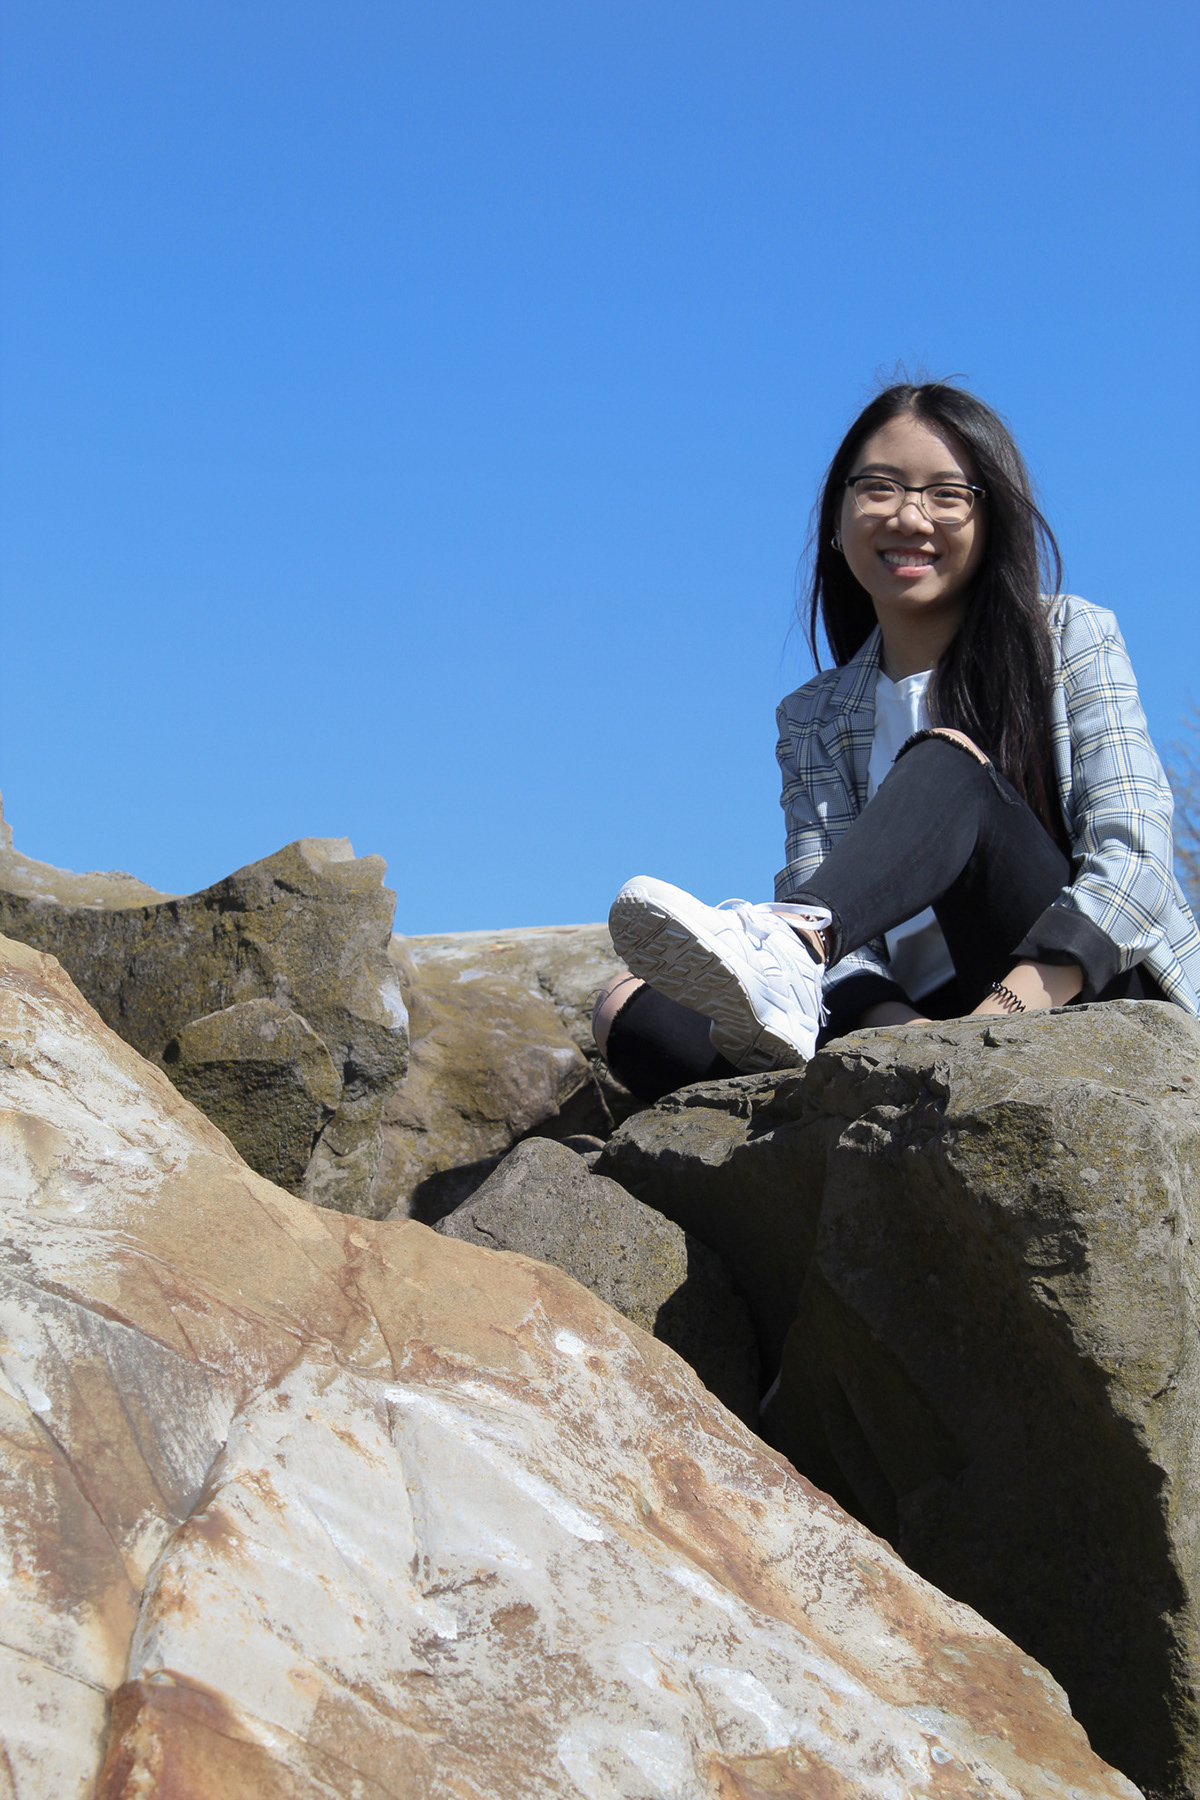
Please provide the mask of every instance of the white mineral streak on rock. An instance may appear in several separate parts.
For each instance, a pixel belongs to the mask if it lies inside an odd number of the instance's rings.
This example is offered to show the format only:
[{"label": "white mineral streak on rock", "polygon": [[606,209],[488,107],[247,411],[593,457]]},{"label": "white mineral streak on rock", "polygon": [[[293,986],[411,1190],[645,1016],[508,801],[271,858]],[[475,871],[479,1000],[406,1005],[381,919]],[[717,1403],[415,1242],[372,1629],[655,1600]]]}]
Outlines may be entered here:
[{"label": "white mineral streak on rock", "polygon": [[253,1176],[210,1125],[93,1018],[51,962],[13,947],[0,992],[6,1050],[0,1068],[0,1536],[0,1698],[5,1748],[0,1791],[23,1800],[146,1800],[181,1792],[230,1800],[466,1800],[694,1800],[821,1793],[834,1799],[1131,1797],[1137,1791],[1093,1757],[1054,1685],[991,1627],[923,1582],[725,1413],[676,1357],[554,1269],[439,1237],[408,1221],[379,1225],[318,1210]]}]

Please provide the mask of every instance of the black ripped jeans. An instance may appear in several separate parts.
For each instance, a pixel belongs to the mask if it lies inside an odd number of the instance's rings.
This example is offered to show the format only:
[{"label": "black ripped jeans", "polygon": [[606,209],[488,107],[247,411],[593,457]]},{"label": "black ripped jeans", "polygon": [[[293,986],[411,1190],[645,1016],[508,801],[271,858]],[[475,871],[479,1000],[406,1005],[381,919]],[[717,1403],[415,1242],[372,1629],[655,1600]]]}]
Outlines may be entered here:
[{"label": "black ripped jeans", "polygon": [[[1163,997],[1152,979],[1135,969],[1117,973],[1115,946],[1083,916],[1059,907],[1045,917],[1072,875],[1069,858],[1002,774],[951,740],[921,732],[905,745],[875,796],[807,882],[787,899],[828,909],[833,919],[831,964],[931,906],[942,930],[956,971],[955,979],[916,1002],[885,976],[869,972],[848,977],[830,989],[823,1042],[852,1028],[865,1010],[888,999],[908,1002],[930,1017],[948,1018],[970,1012],[1021,958],[1082,966],[1085,979],[1081,998]],[[611,1069],[638,1097],[651,1100],[690,1082],[721,1078],[737,1072],[708,1042],[708,1020],[645,986],[637,990],[610,1027],[606,1058]]]}]

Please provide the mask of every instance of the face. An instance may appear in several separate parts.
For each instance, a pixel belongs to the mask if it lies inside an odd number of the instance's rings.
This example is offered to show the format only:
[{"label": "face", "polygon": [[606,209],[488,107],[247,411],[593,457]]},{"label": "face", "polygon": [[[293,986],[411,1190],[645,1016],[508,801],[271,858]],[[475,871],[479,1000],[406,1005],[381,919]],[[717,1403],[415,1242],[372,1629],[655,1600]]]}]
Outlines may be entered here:
[{"label": "face", "polygon": [[[851,490],[845,490],[839,528],[844,555],[853,574],[870,595],[881,624],[902,627],[905,621],[933,623],[936,615],[953,634],[965,614],[970,588],[984,560],[986,543],[986,501],[977,496],[970,516],[960,526],[931,522],[920,508],[917,494],[909,493],[899,511],[888,518],[866,517],[858,511]],[[909,414],[900,414],[888,422],[863,443],[849,473],[882,473],[914,489],[943,480],[978,485],[980,476],[968,451],[952,434]]]}]

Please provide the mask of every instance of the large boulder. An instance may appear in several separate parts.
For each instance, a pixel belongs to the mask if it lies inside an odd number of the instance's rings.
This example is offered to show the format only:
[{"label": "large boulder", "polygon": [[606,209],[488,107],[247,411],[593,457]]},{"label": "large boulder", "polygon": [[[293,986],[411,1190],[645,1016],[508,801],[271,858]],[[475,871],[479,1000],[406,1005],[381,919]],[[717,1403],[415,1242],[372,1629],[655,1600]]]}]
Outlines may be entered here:
[{"label": "large boulder", "polygon": [[811,1796],[1027,1796],[1031,1800],[1132,1800],[1137,1790],[1093,1755],[1053,1681],[993,1627],[935,1590],[746,1431],[671,1352],[555,1269],[440,1237],[417,1223],[358,1220],[312,1207],[256,1176],[163,1075],[102,1026],[53,960],[13,945],[0,972],[0,1149],[4,1347],[0,1405],[0,1672],[3,1790],[21,1800],[182,1795],[260,1800],[487,1795],[489,1800]]},{"label": "large boulder", "polygon": [[732,1268],[780,1377],[764,1416],[767,1433],[805,1471],[889,1539],[912,1566],[986,1614],[1049,1666],[1102,1751],[1157,1794],[1200,1792],[1200,1191],[1200,1029],[1176,1007],[1125,1001],[1030,1018],[865,1032],[828,1047],[804,1070],[693,1089],[624,1125],[594,1165],[708,1241]]},{"label": "large boulder", "polygon": [[368,1213],[383,1146],[384,1101],[407,1068],[407,1016],[389,954],[394,895],[383,885],[384,865],[379,857],[356,858],[347,840],[304,839],[194,895],[172,898],[131,893],[128,876],[70,876],[0,847],[0,931],[57,956],[104,1019],[141,1053],[169,1071],[259,1171],[337,1210]]},{"label": "large boulder", "polygon": [[411,1019],[411,1065],[406,1083],[391,1093],[384,1108],[382,1158],[374,1186],[373,1213],[434,1222],[473,1192],[514,1144],[532,1133],[560,1139],[583,1134],[603,1139],[637,1104],[602,1065],[590,1034],[591,1009],[598,990],[620,967],[605,926],[593,925],[394,939],[393,958]]},{"label": "large boulder", "polygon": [[747,1424],[758,1428],[759,1358],[747,1310],[714,1253],[657,1211],[643,1205],[612,1180],[592,1175],[583,1159],[562,1143],[533,1137],[516,1147],[467,1201],[436,1225],[440,1233],[464,1241],[534,1257],[564,1270],[616,1310],[675,1349],[693,1367],[707,1387]]}]

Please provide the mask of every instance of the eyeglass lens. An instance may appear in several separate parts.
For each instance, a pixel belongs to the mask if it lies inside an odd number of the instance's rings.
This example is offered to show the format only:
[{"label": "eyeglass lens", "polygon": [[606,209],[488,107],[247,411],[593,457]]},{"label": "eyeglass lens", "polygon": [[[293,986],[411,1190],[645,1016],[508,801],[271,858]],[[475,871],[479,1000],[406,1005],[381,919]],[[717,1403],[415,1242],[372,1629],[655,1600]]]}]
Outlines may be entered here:
[{"label": "eyeglass lens", "polygon": [[972,488],[940,483],[926,488],[905,490],[900,483],[886,478],[869,476],[850,482],[858,510],[866,516],[892,516],[900,511],[907,498],[912,497],[931,520],[948,523],[964,521],[971,513],[975,496]]}]

